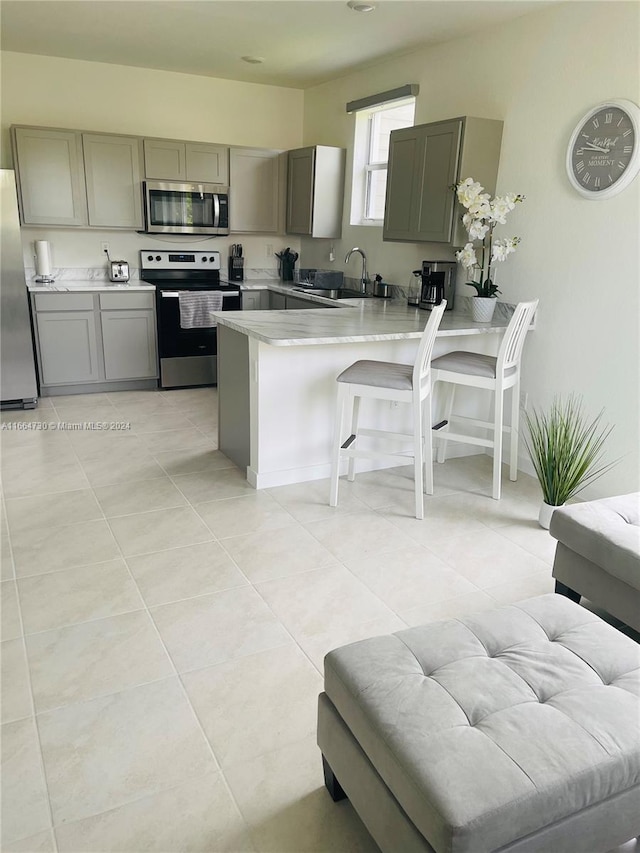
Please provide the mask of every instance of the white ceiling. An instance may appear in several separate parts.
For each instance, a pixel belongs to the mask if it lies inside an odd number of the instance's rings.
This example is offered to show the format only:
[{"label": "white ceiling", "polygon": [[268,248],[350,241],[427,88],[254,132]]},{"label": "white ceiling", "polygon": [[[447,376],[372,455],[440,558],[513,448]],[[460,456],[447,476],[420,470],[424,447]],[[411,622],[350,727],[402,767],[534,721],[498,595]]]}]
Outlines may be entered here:
[{"label": "white ceiling", "polygon": [[[376,63],[383,57],[409,52],[423,45],[446,41],[516,18],[549,4],[552,0],[379,0],[374,12],[356,13],[347,7],[345,0],[2,0],[0,7],[2,32],[0,44],[3,50],[149,68],[297,88],[306,88]],[[263,65],[249,65],[240,58],[249,55],[264,57]]]}]

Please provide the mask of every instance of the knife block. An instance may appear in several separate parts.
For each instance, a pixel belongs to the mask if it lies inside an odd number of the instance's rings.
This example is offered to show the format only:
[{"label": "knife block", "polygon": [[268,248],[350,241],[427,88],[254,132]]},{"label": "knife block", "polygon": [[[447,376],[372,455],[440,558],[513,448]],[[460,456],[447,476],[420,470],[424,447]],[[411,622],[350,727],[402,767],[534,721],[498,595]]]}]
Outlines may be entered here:
[{"label": "knife block", "polygon": [[228,281],[233,282],[240,282],[244,280],[244,257],[228,257]]},{"label": "knife block", "polygon": [[294,281],[294,272],[295,260],[287,258],[281,258],[281,277],[283,281]]}]

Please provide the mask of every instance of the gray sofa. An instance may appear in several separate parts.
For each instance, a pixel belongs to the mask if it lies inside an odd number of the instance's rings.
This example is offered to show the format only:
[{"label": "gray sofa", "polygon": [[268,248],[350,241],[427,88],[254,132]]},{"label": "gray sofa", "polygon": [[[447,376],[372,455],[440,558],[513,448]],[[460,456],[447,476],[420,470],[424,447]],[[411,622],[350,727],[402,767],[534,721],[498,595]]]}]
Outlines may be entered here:
[{"label": "gray sofa", "polygon": [[640,632],[640,492],[626,495],[587,502],[557,509],[553,513],[550,526],[550,534],[558,540],[552,573],[556,581],[556,591],[577,602],[583,596],[635,630]]},{"label": "gray sofa", "polygon": [[361,641],[330,652],[325,659],[325,691],[319,698],[318,743],[323,755],[326,785],[335,801],[346,795],[384,853],[603,853],[640,833],[640,646],[589,611],[553,593],[496,610]]}]

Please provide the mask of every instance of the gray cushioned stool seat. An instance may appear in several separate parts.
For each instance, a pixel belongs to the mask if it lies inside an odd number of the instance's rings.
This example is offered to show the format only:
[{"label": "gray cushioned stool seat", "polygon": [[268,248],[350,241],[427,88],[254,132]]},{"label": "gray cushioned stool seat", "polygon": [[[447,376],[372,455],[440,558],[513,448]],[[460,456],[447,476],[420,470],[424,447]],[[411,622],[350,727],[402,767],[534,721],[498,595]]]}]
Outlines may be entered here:
[{"label": "gray cushioned stool seat", "polygon": [[373,387],[390,388],[402,390],[413,390],[413,365],[370,360],[359,360],[343,371],[337,378],[337,382],[365,385]]},{"label": "gray cushioned stool seat", "polygon": [[[340,719],[414,827],[437,853],[479,853],[499,850],[591,850],[588,840],[569,840],[569,846],[549,841],[553,846],[518,846],[518,839],[533,838],[579,813],[586,814],[607,803],[606,821],[595,821],[612,846],[640,832],[640,646],[592,613],[562,597],[552,594],[453,621],[428,625],[355,643],[332,651],[325,658],[325,695],[320,700]],[[319,744],[329,763],[330,730],[319,720]],[[349,787],[336,769],[338,780],[351,798]]]},{"label": "gray cushioned stool seat", "polygon": [[[497,358],[479,353],[460,351],[455,351],[431,360],[431,369],[440,369],[463,374],[472,375],[495,379],[496,373]],[[505,376],[511,376],[515,371],[517,367],[510,367],[505,372]]]}]

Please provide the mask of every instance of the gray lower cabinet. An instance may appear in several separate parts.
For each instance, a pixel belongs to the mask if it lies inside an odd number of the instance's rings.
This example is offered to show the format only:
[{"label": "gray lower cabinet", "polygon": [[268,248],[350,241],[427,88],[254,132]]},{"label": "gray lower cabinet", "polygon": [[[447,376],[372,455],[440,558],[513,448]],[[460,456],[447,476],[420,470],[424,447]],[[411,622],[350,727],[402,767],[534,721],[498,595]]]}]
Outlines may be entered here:
[{"label": "gray lower cabinet", "polygon": [[38,293],[31,295],[34,312],[40,381],[43,388],[136,380],[154,380],[157,376],[156,324],[153,292],[83,293]]},{"label": "gray lower cabinet", "polygon": [[501,121],[470,117],[460,118],[400,129],[391,132],[388,165],[383,239],[387,241],[436,242],[463,245],[467,238],[461,224],[461,214],[453,188],[459,180],[470,177],[481,182],[489,193],[495,192],[503,123]]},{"label": "gray lower cabinet", "polygon": [[254,291],[242,291],[242,310],[262,310],[270,308],[269,291],[265,290],[258,290]]},{"label": "gray lower cabinet", "polygon": [[155,318],[153,310],[109,310],[101,312],[101,321],[104,357],[105,376],[106,380],[117,380],[155,377],[157,373]]},{"label": "gray lower cabinet", "polygon": [[65,311],[43,312],[38,314],[37,320],[41,381],[43,385],[55,385],[92,382],[101,380],[94,311]]},{"label": "gray lower cabinet", "polygon": [[327,306],[325,306],[319,303],[313,301],[295,297],[286,296],[286,310],[306,309],[323,308]]},{"label": "gray lower cabinet", "polygon": [[274,310],[286,310],[286,299],[285,295],[272,291],[268,292],[269,305],[269,309]]}]

